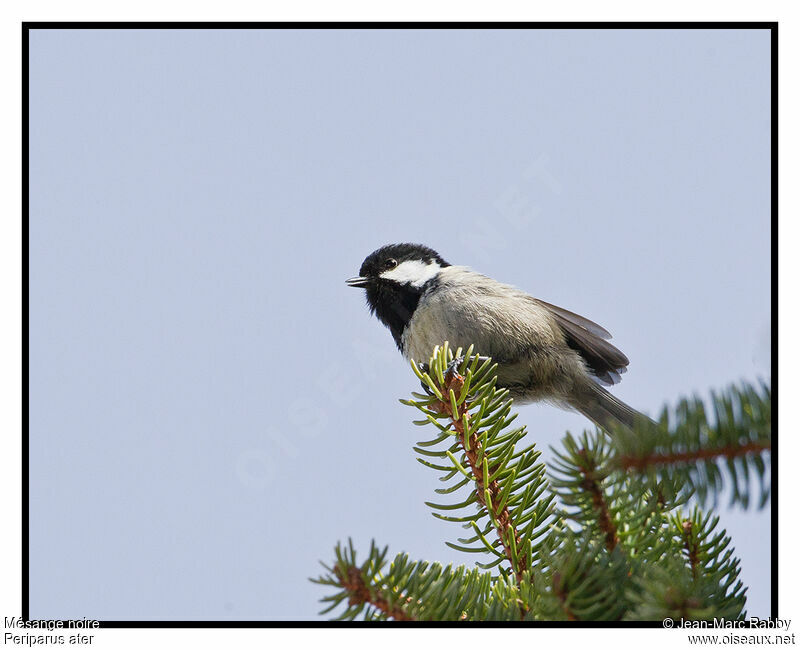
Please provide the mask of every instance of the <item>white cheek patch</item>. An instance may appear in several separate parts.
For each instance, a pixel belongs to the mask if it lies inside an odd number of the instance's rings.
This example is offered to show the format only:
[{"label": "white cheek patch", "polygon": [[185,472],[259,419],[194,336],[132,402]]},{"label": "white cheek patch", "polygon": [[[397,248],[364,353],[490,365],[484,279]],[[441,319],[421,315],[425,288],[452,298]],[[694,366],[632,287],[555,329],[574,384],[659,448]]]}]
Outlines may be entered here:
[{"label": "white cheek patch", "polygon": [[437,275],[441,269],[438,263],[434,261],[428,263],[417,260],[409,260],[403,262],[393,269],[381,273],[380,277],[385,279],[394,281],[403,284],[409,284],[415,287],[420,287]]}]

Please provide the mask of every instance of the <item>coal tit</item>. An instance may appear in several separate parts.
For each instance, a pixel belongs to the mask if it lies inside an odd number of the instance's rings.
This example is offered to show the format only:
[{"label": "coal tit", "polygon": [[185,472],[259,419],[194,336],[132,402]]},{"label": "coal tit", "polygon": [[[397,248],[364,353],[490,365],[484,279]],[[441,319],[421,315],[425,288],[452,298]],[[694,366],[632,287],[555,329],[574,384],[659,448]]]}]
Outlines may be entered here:
[{"label": "coal tit", "polygon": [[363,262],[358,276],[345,281],[350,287],[365,288],[369,310],[387,326],[404,357],[417,362],[427,362],[435,346],[448,341],[453,349],[474,346],[475,352],[491,357],[497,364],[498,387],[506,388],[517,404],[543,400],[564,408],[578,411],[605,430],[617,422],[628,428],[644,416],[615,397],[603,387],[617,382],[629,363],[628,357],[607,341],[611,334],[597,324],[572,312],[532,297],[513,287],[496,281],[462,266],[450,265],[433,249],[417,244],[391,244],[374,251]]}]

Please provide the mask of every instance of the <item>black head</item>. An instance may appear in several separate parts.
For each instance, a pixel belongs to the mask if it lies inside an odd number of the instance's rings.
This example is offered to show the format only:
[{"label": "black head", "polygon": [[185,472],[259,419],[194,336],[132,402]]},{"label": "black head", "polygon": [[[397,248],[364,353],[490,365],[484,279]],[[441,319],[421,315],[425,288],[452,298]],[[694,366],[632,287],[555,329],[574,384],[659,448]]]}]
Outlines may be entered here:
[{"label": "black head", "polygon": [[406,243],[387,245],[371,253],[362,263],[358,277],[347,280],[349,286],[366,289],[366,298],[371,311],[389,328],[400,349],[403,330],[410,320],[422,294],[436,284],[439,271],[449,265],[436,251],[423,245]]}]

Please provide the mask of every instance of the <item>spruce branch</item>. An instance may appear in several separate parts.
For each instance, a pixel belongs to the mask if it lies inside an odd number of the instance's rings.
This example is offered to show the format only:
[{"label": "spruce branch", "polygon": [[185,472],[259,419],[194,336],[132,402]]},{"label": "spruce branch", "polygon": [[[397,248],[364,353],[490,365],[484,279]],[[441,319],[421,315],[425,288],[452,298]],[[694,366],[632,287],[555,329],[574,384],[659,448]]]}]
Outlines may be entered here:
[{"label": "spruce branch", "polygon": [[398,554],[390,564],[385,561],[387,549],[379,550],[373,541],[366,561],[360,565],[356,564],[355,552],[351,542],[345,550],[338,544],[335,550],[337,561],[333,567],[324,566],[328,573],[312,581],[335,588],[336,592],[322,600],[331,603],[324,613],[342,604],[346,606],[338,620],[352,620],[361,614],[365,620],[390,620],[404,621],[427,620],[488,620],[511,621],[520,620],[520,612],[524,611],[519,589],[514,580],[499,576],[492,577],[482,570],[411,561],[407,554]]},{"label": "spruce branch", "polygon": [[379,590],[371,589],[366,585],[362,572],[357,567],[349,567],[346,573],[346,577],[340,578],[340,585],[351,594],[348,601],[349,606],[370,605],[390,619],[405,621],[415,620],[406,614],[401,607],[390,605],[388,599],[384,597]]},{"label": "spruce branch", "polygon": [[748,385],[731,387],[719,394],[712,393],[711,402],[714,418],[707,417],[705,404],[697,397],[681,400],[673,410],[664,409],[658,424],[639,423],[633,431],[616,429],[610,439],[614,447],[613,465],[620,470],[665,483],[664,487],[676,486],[677,491],[667,490],[669,498],[694,496],[702,506],[710,497],[714,505],[725,484],[723,473],[727,476],[731,491],[731,505],[738,504],[747,509],[750,502],[751,475],[755,476],[760,494],[759,507],[763,507],[769,499],[770,491],[768,467],[771,447],[771,396],[769,387],[763,384],[757,389]]},{"label": "spruce branch", "polygon": [[616,528],[611,518],[605,498],[598,481],[587,470],[582,487],[591,495],[592,503],[598,514],[598,524],[600,528],[605,534],[606,546],[609,551],[613,551],[619,541]]},{"label": "spruce branch", "polygon": [[378,577],[385,564],[385,557],[388,549],[379,550],[372,542],[366,561],[360,566],[356,564],[356,552],[350,539],[347,548],[343,548],[339,543],[335,548],[336,562],[331,568],[324,564],[327,574],[311,581],[339,588],[336,594],[321,599],[332,604],[321,613],[325,613],[346,602],[347,608],[338,618],[342,620],[352,620],[364,610],[365,620],[374,619],[414,620],[403,610],[408,601],[399,596],[393,591],[382,585]]},{"label": "spruce branch", "polygon": [[722,604],[741,609],[744,605],[744,588],[738,577],[740,573],[739,560],[733,556],[733,551],[730,547],[731,539],[724,530],[716,531],[719,518],[709,513],[704,514],[696,507],[686,516],[679,510],[671,515],[672,533],[675,539],[681,541],[683,546],[683,555],[695,581],[706,581],[719,586],[714,604],[718,607]]},{"label": "spruce branch", "polygon": [[682,538],[685,553],[689,562],[689,566],[693,577],[697,577],[699,558],[699,547],[692,521],[686,518],[681,524],[683,534]]},{"label": "spruce branch", "polygon": [[722,458],[731,459],[750,454],[758,454],[771,450],[771,441],[753,442],[736,446],[734,445],[708,449],[697,449],[693,451],[688,451],[668,453],[655,453],[641,457],[631,456],[618,456],[617,463],[621,469],[628,470],[644,471],[653,466],[687,464],[705,460]]},{"label": "spruce branch", "polygon": [[731,540],[724,530],[717,530],[718,517],[702,513],[697,506],[687,515],[678,509],[670,515],[667,533],[673,544],[674,552],[666,554],[658,563],[648,562],[633,579],[633,587],[627,595],[633,602],[626,617],[632,620],[677,619],[707,620],[714,617],[732,619],[743,617],[746,598],[746,589],[739,579],[740,563],[730,547]]},{"label": "spruce branch", "polygon": [[522,572],[527,568],[527,557],[523,555],[515,561],[513,550],[521,546],[521,538],[512,521],[510,512],[496,476],[496,465],[488,466],[481,463],[482,457],[485,463],[483,447],[477,433],[469,431],[469,404],[466,400],[459,404],[455,398],[455,394],[461,394],[465,384],[465,378],[456,372],[445,375],[441,393],[448,396],[449,400],[442,399],[437,406],[447,414],[457,434],[457,438],[465,456],[472,476],[476,482],[475,497],[477,503],[486,508],[496,528],[497,536],[503,547],[507,559],[514,569],[517,580],[521,579]]},{"label": "spruce branch", "polygon": [[608,551],[605,544],[588,530],[578,534],[565,527],[549,537],[542,550],[541,561],[537,572],[533,574],[533,585],[538,595],[533,605],[536,618],[546,620],[592,621],[605,620],[619,620],[624,616],[629,603],[626,593],[631,565],[618,550]]},{"label": "spruce branch", "polygon": [[553,593],[556,597],[567,620],[574,621],[578,620],[576,615],[573,613],[568,604],[568,592],[564,586],[564,577],[560,572],[555,571],[552,576],[552,587]]},{"label": "spruce branch", "polygon": [[[520,450],[515,447],[525,433],[524,427],[509,429],[516,415],[510,413],[511,403],[506,390],[496,390],[495,363],[474,355],[471,346],[463,357],[460,348],[454,356],[446,342],[441,348],[436,348],[425,373],[412,361],[412,366],[427,394],[413,394],[414,400],[400,400],[420,410],[426,418],[414,422],[419,425],[434,424],[438,434],[434,440],[420,442],[415,448],[423,464],[444,473],[443,482],[457,477],[458,483],[436,492],[447,495],[463,487],[471,488],[466,498],[455,504],[427,503],[432,509],[450,512],[475,505],[478,513],[458,516],[433,513],[439,518],[460,523],[474,534],[447,545],[465,552],[491,554],[492,561],[478,565],[485,569],[499,566],[501,573],[509,569],[519,584],[536,559],[536,538],[544,532],[543,525],[553,514],[552,501],[544,475],[544,466],[537,462],[540,453],[531,445]],[[431,463],[429,457],[438,457],[445,465]],[[443,450],[433,448],[442,441],[449,446]],[[494,541],[488,538],[490,531],[494,532]]]},{"label": "spruce branch", "polygon": [[683,503],[683,499],[666,500],[665,493],[679,493],[679,487],[661,482],[652,483],[618,469],[614,463],[614,450],[607,435],[598,430],[584,433],[578,438],[569,433],[563,438],[561,449],[551,448],[553,457],[549,464],[550,485],[567,508],[561,515],[580,525],[582,531],[603,543],[609,552],[619,547],[625,555],[656,561],[665,553],[669,544],[664,535],[665,514]]},{"label": "spruce branch", "polygon": [[316,582],[333,588],[325,612],[343,606],[340,619],[391,620],[564,620],[568,621],[694,619],[743,616],[746,590],[738,578],[740,569],[725,531],[716,529],[718,520],[694,507],[688,514],[681,509],[691,497],[716,500],[726,474],[732,478],[733,502],[747,507],[754,476],[760,487],[762,505],[769,497],[768,467],[771,423],[770,388],[743,386],[712,396],[713,417],[707,417],[703,403],[697,398],[680,402],[674,412],[665,410],[658,425],[639,424],[636,431],[588,431],[577,437],[567,434],[546,470],[534,445],[520,445],[526,428],[511,426],[515,418],[507,392],[496,388],[495,365],[468,350],[463,358],[443,344],[424,369],[411,364],[425,391],[402,401],[422,414],[414,424],[433,428],[433,436],[414,445],[420,463],[440,473],[442,503],[427,502],[436,518],[460,524],[468,533],[447,545],[466,553],[489,555],[474,568],[416,561],[401,553],[390,563],[373,542],[365,561],[357,564],[353,544],[335,549],[336,560]]},{"label": "spruce branch", "polygon": [[571,516],[585,525],[596,526],[603,535],[607,549],[611,552],[619,542],[615,516],[610,509],[605,490],[610,474],[608,466],[608,454],[609,448],[603,436],[584,433],[580,441],[576,441],[569,433],[562,442],[566,453],[562,453],[550,447],[554,457],[551,467],[550,484],[566,505],[576,505],[581,509],[576,513]]}]

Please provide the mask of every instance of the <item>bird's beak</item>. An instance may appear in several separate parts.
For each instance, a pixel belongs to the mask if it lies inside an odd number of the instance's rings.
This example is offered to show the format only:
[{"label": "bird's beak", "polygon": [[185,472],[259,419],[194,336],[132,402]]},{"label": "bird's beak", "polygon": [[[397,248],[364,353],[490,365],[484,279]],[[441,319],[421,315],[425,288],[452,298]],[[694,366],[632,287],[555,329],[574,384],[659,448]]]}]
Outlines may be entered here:
[{"label": "bird's beak", "polygon": [[346,280],[346,284],[351,287],[362,288],[366,287],[369,281],[367,277],[354,277]]}]

